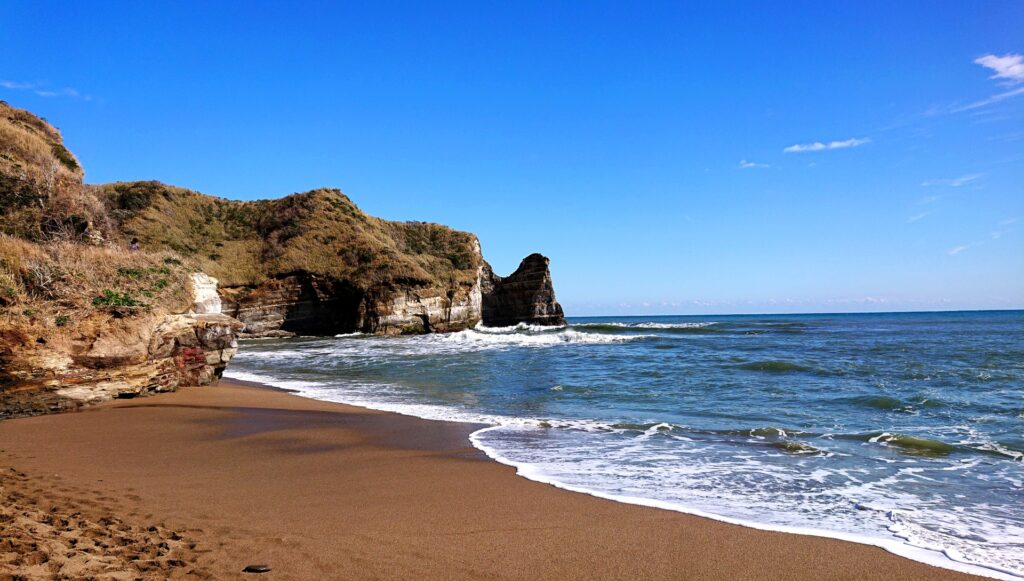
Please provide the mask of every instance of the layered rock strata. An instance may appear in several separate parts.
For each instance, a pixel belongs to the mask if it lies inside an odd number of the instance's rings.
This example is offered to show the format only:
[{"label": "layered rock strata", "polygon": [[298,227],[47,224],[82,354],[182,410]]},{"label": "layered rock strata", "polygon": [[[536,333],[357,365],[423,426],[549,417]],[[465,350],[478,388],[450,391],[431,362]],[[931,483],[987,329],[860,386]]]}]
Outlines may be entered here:
[{"label": "layered rock strata", "polygon": [[561,325],[565,323],[562,309],[556,300],[547,258],[538,253],[525,258],[518,269],[507,277],[497,276],[483,259],[476,281],[471,284],[453,284],[446,287],[417,284],[399,285],[391,284],[362,289],[348,283],[308,273],[295,273],[271,279],[255,286],[221,288],[225,313],[245,324],[241,337],[286,337],[296,335],[328,335],[359,332],[385,335],[459,331],[481,323],[490,326],[508,326],[523,323],[537,325]]},{"label": "layered rock strata", "polygon": [[218,379],[237,349],[237,335],[244,324],[219,312],[216,293],[209,294],[209,284],[217,282],[201,274],[193,276],[193,287],[196,300],[188,313],[141,315],[116,319],[95,335],[60,338],[33,337],[15,328],[6,328],[0,346],[0,418],[63,411],[106,400],[174,390],[180,386],[209,384]]}]

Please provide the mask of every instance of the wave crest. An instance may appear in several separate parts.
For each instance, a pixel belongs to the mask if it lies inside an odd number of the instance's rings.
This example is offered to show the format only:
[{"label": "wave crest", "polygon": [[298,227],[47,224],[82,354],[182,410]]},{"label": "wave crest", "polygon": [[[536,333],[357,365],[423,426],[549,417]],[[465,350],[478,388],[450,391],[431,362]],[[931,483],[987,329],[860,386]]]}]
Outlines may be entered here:
[{"label": "wave crest", "polygon": [[490,327],[486,330],[470,329],[442,336],[441,341],[446,343],[480,347],[524,346],[536,347],[569,344],[600,344],[621,343],[657,337],[653,335],[612,335],[582,332],[570,328],[558,327],[543,327],[544,331],[533,331],[527,327],[525,332],[520,330],[508,331],[503,329],[519,329],[517,328],[503,328],[499,332]]}]

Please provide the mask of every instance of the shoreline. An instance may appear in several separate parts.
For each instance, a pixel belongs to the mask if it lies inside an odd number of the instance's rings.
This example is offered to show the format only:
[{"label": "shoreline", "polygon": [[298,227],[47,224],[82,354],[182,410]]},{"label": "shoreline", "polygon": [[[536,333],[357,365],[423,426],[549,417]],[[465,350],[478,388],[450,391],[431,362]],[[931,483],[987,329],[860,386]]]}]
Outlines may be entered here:
[{"label": "shoreline", "polygon": [[[872,546],[823,537],[766,531],[683,513],[607,500],[516,477],[516,469],[492,460],[470,444],[469,435],[486,426],[429,420],[307,398],[272,387],[225,379],[216,387],[191,388],[147,398],[112,402],[79,412],[0,422],[0,463],[8,490],[54,514],[77,513],[100,524],[111,519],[168,538],[188,539],[181,547],[167,540],[169,555],[154,557],[160,578],[179,575],[234,577],[249,564],[270,564],[270,578],[442,576],[451,577],[671,577],[970,578],[965,574],[904,558]],[[0,558],[0,574],[11,564]],[[24,480],[13,481],[9,474],[23,474]],[[111,557],[99,550],[93,560]]]},{"label": "shoreline", "polygon": [[305,394],[302,390],[279,386],[261,379],[241,379],[226,376],[225,380],[253,387],[284,391],[303,398],[333,403],[424,420],[476,426],[468,435],[468,440],[485,458],[514,469],[516,476],[565,491],[628,505],[652,508],[772,533],[823,538],[878,548],[896,556],[933,567],[970,575],[1011,581],[1021,578],[1011,571],[979,565],[955,559],[940,551],[926,549],[893,539],[876,538],[858,534],[819,529],[774,525],[723,516],[683,505],[650,499],[645,497],[613,495],[590,489],[567,484],[539,473],[530,465],[508,459],[479,440],[477,435],[491,429],[500,428],[500,424],[464,419],[418,415],[405,407],[399,410],[393,407],[364,401],[352,402],[321,399]]}]

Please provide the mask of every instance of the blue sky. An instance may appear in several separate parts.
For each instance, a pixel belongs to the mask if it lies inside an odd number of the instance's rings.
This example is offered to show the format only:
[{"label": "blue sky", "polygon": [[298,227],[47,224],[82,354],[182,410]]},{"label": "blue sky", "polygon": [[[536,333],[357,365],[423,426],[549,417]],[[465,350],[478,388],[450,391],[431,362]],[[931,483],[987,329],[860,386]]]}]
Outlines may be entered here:
[{"label": "blue sky", "polygon": [[150,178],[237,200],[272,197],[323,186],[339,187],[367,212],[387,219],[435,221],[477,233],[496,271],[507,274],[533,250],[550,255],[559,298],[570,315],[1024,308],[1024,2],[709,3],[695,7],[676,3],[363,3],[346,7],[315,3],[55,2],[7,1],[0,22],[0,99],[38,113],[59,126],[94,182]]}]

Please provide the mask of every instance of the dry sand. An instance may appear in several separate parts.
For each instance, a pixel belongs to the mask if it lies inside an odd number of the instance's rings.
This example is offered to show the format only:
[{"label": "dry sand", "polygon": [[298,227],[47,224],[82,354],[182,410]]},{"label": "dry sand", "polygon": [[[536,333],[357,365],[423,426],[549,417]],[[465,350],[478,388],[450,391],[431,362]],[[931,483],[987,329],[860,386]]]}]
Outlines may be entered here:
[{"label": "dry sand", "polygon": [[[968,577],[898,557],[877,548],[823,538],[760,531],[673,512],[621,504],[561,490],[514,476],[514,469],[490,461],[467,443],[472,426],[423,420],[301,398],[282,392],[224,381],[217,387],[183,389],[177,393],[111,403],[80,412],[0,422],[0,578],[90,577],[116,579],[185,577],[266,579],[430,578],[917,579]],[[270,573],[242,574],[242,568],[255,563],[271,566]]]}]

